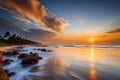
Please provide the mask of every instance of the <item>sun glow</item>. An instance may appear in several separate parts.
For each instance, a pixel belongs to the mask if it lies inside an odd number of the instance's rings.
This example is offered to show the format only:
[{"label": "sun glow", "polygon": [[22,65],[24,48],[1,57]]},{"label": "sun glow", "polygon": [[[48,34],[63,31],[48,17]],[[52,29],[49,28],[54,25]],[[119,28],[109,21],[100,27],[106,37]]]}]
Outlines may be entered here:
[{"label": "sun glow", "polygon": [[90,38],[90,42],[93,43],[95,41],[94,38]]}]

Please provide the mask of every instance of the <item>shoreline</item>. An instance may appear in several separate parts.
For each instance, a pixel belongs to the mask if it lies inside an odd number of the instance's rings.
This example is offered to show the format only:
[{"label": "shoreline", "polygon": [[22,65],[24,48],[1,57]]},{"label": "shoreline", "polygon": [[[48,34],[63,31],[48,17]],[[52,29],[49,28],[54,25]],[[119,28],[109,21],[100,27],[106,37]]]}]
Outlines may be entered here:
[{"label": "shoreline", "polygon": [[17,47],[21,47],[30,46],[39,45],[41,44],[30,44],[28,45],[10,45],[4,46],[0,46],[0,51],[6,51],[13,48],[13,49]]},{"label": "shoreline", "polygon": [[[16,72],[17,74],[11,77],[8,78],[11,80],[15,80],[16,78],[15,79],[16,75],[19,79],[19,76],[25,76],[20,74],[22,73],[26,73],[26,76],[28,72],[28,76],[30,74],[35,74],[31,72],[28,71],[32,69],[30,68],[34,68],[36,66],[40,66],[40,67],[45,65],[48,61],[49,57],[50,59],[52,55],[48,53],[44,52],[43,52],[37,49],[40,49],[40,47],[33,47],[36,45],[18,45],[16,46],[8,46],[0,48],[0,50],[4,51],[8,51],[10,49],[11,50],[17,47],[23,47],[23,50],[27,51],[25,53],[30,53],[32,51],[34,54],[35,52],[39,54],[39,56],[43,58],[42,60],[38,60],[40,61],[36,64],[30,65],[30,66],[25,68],[20,66],[23,66],[21,65],[19,60],[15,61],[15,63],[11,63],[10,65],[4,66],[3,65],[3,69],[6,69],[10,71],[11,72]],[[21,71],[19,71],[20,68]],[[40,73],[42,74],[43,73],[39,72]],[[19,69],[14,69],[17,68]],[[24,51],[22,52],[24,53]],[[37,70],[36,72],[38,72]]]},{"label": "shoreline", "polygon": [[[2,47],[0,46],[0,51],[8,51],[9,49],[12,49],[16,47],[22,47],[22,46],[27,46],[27,45],[14,45],[14,46],[4,46]],[[29,45],[28,46],[29,46]]]}]

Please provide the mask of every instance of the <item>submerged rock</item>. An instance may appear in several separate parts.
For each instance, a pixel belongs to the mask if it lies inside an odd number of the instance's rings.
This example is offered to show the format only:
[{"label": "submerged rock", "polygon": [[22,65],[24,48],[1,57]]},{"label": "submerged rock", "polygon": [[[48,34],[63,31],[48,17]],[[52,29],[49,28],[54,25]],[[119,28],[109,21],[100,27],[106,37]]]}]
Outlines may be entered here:
[{"label": "submerged rock", "polygon": [[34,64],[38,63],[39,59],[39,57],[38,53],[33,53],[35,54],[31,54],[22,60],[21,64]]},{"label": "submerged rock", "polygon": [[9,74],[8,72],[8,77],[11,77],[15,75],[17,73],[15,72],[10,72]]},{"label": "submerged rock", "polygon": [[8,65],[14,62],[15,61],[10,59],[6,59],[3,61],[3,65]]},{"label": "submerged rock", "polygon": [[18,73],[14,72],[10,72],[9,70],[5,69],[4,70],[8,77],[11,77],[15,75],[16,74]]}]

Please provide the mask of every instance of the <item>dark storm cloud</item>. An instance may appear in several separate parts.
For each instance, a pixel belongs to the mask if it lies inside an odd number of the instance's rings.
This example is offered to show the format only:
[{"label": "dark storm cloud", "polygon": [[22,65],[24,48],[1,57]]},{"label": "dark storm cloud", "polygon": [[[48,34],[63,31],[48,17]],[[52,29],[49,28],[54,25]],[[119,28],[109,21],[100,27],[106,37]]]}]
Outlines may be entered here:
[{"label": "dark storm cloud", "polygon": [[[44,25],[44,28],[49,28],[58,32],[61,32],[63,27],[67,25],[65,24],[69,24],[65,21],[57,18],[58,17],[53,17],[49,16],[49,15],[44,5],[43,5],[37,0],[0,0],[0,5],[1,3],[0,9],[2,9],[8,12],[15,18],[29,24],[29,23],[38,24],[40,23],[43,27]],[[36,27],[40,27],[42,26],[38,26]]]},{"label": "dark storm cloud", "polygon": [[120,33],[120,28],[113,30],[106,33]]}]

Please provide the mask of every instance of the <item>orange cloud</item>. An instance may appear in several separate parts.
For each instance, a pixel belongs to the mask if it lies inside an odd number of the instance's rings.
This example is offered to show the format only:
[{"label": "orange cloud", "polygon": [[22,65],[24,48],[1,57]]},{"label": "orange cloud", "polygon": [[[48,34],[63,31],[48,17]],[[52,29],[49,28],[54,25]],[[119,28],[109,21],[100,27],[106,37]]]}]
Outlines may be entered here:
[{"label": "orange cloud", "polygon": [[[13,17],[19,20],[23,21],[27,23],[38,24],[42,24],[42,26],[46,26],[44,27],[49,28],[58,32],[61,32],[63,27],[67,25],[69,23],[65,21],[57,18],[55,17],[51,17],[48,13],[44,5],[43,5],[37,0],[0,0],[1,7],[0,9],[2,9],[9,12]],[[36,27],[38,27],[37,25]]]},{"label": "orange cloud", "polygon": [[113,30],[106,33],[120,33],[120,28]]}]

